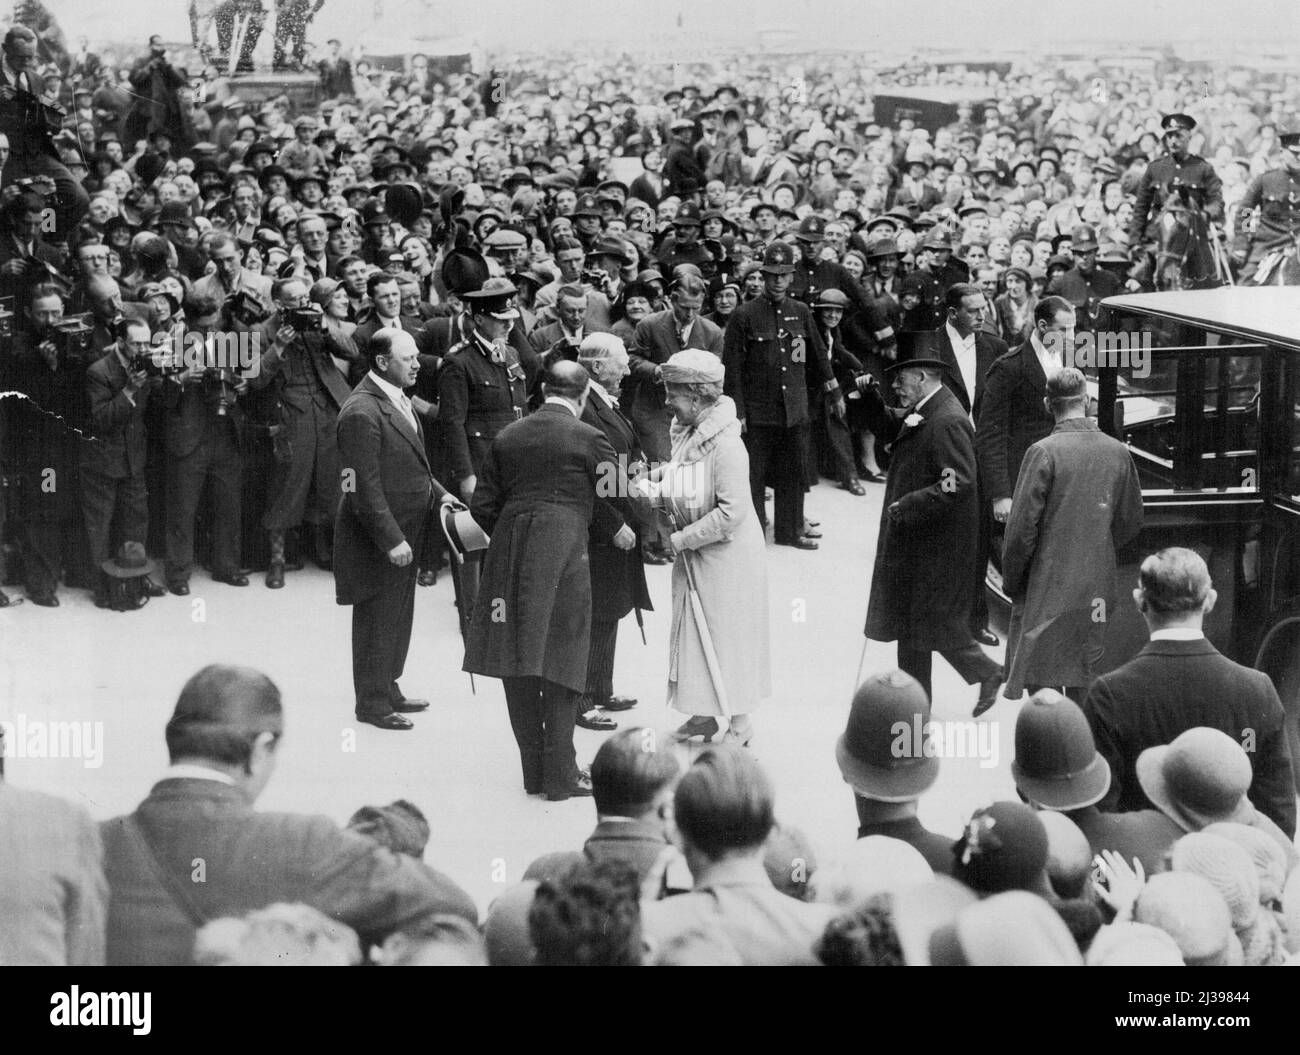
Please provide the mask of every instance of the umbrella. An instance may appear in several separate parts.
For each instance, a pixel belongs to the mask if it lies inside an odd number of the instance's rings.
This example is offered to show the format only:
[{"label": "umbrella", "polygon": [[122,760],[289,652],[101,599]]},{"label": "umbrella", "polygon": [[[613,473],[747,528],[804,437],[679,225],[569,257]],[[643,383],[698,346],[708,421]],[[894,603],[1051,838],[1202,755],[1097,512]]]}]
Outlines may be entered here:
[{"label": "umbrella", "polygon": [[[695,554],[684,549],[680,554],[686,579],[688,596],[700,635],[701,644],[712,683],[724,716],[730,719],[732,715],[718,659],[696,584],[692,560]],[[675,529],[682,530],[682,524],[674,512],[669,516]]]}]

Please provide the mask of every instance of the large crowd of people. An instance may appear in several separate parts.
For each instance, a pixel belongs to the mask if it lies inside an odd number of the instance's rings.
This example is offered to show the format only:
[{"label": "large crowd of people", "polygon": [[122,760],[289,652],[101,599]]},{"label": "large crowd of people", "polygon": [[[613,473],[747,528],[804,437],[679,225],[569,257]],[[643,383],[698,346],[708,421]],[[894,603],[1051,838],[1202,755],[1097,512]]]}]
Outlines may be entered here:
[{"label": "large crowd of people", "polygon": [[[1,580],[0,603],[55,607],[71,588],[120,613],[188,592],[196,566],[230,588],[289,588],[307,559],[334,570],[339,602],[352,605],[357,720],[396,731],[428,704],[399,692],[416,587],[434,588],[451,557],[470,671],[503,678],[528,793],[593,799],[597,825],[586,845],[537,860],[519,885],[483,907],[422,861],[430,828],[417,803],[362,807],[345,830],[322,818],[255,811],[285,730],[279,689],[258,671],[211,665],[188,682],[165,732],[172,765],[136,812],[98,825],[67,803],[0,782],[0,963],[1276,965],[1300,955],[1295,782],[1273,683],[1217,654],[1200,629],[1215,596],[1203,560],[1177,547],[1147,556],[1138,593],[1152,639],[1138,659],[1099,679],[1086,633],[1053,654],[1013,633],[1006,671],[993,658],[982,581],[997,530],[1024,544],[1015,610],[1063,617],[1072,574],[1116,603],[1115,554],[1141,527],[1140,491],[1125,452],[1089,422],[1084,377],[1059,356],[1064,339],[1106,326],[1104,297],[1154,287],[1158,219],[1168,206],[1194,209],[1239,281],[1300,278],[1300,93],[1294,83],[1234,73],[1212,91],[1176,68],[1064,74],[1050,57],[992,73],[942,69],[925,59],[869,70],[842,56],[726,56],[685,74],[633,59],[519,56],[484,75],[437,73],[425,55],[383,71],[331,44],[312,105],[248,92],[222,59],[176,59],[158,37],[129,68],[88,53],[50,55],[41,31],[17,23],[4,35],[0,71]],[[816,490],[826,479],[857,496],[886,487],[866,636],[898,643],[898,668],[859,687],[835,756],[859,811],[858,838],[816,853],[801,832],[777,825],[773,786],[749,751],[753,712],[769,692],[765,544],[817,551]],[[980,804],[962,833],[926,831],[916,813],[941,764],[920,742],[900,760],[893,729],[929,723],[935,650],[980,690],[974,714],[1029,689],[1016,729],[1016,801]],[[643,565],[673,562],[673,705],[689,717],[674,739],[724,740],[688,755],[640,727],[618,730],[578,772],[571,728],[613,729],[616,623],[649,605]],[[1043,494],[1105,488],[1119,511],[1086,559],[1062,551],[1056,571],[1033,565],[1035,544],[1070,529]],[[872,106],[917,86],[962,88],[950,115]],[[426,527],[429,504],[487,530],[482,553]],[[619,466],[618,503],[599,487],[606,466]]]}]

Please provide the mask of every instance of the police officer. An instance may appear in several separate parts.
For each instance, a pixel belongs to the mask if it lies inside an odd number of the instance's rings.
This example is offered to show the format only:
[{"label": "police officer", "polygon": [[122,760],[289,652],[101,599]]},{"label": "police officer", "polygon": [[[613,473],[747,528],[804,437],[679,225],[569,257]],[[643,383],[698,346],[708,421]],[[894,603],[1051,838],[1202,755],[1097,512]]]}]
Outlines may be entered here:
[{"label": "police officer", "polygon": [[1168,114],[1161,120],[1167,154],[1157,158],[1148,165],[1138,185],[1135,206],[1129,228],[1129,243],[1135,252],[1141,252],[1144,245],[1154,239],[1153,224],[1171,195],[1184,188],[1210,221],[1222,222],[1224,214],[1221,181],[1214,169],[1205,159],[1188,153],[1189,135],[1196,126],[1195,120],[1186,114]]},{"label": "police officer", "polygon": [[825,241],[825,219],[811,214],[802,220],[796,233],[801,255],[795,266],[789,296],[813,308],[825,290],[834,289],[845,295],[846,303],[842,309],[846,328],[858,336],[868,338],[872,349],[891,340],[893,333],[890,322],[873,301],[864,285],[856,280],[840,263],[820,257]]},{"label": "police officer", "polygon": [[703,271],[704,267],[714,261],[713,255],[699,240],[702,225],[701,210],[692,202],[683,202],[672,221],[672,233],[666,237],[656,257],[663,273],[670,273],[677,267],[684,264],[692,264]]},{"label": "police officer", "polygon": [[509,424],[527,413],[527,384],[525,372],[512,353],[508,339],[519,311],[514,305],[516,287],[505,278],[490,278],[478,290],[463,294],[474,327],[468,337],[448,350],[438,377],[439,413],[448,473],[453,484],[467,503],[472,497],[492,440]]},{"label": "police officer", "polygon": [[784,242],[769,246],[763,257],[764,295],[737,307],[724,334],[725,393],[735,401],[750,458],[751,495],[760,522],[766,525],[764,503],[765,487],[770,473],[775,494],[774,542],[807,550],[818,549],[816,541],[804,535],[803,505],[808,421],[807,363],[811,360],[829,398],[831,413],[843,420],[845,404],[826,349],[808,307],[787,295],[793,280],[796,259],[792,248]]},{"label": "police officer", "polygon": [[1074,267],[1052,279],[1046,293],[1063,297],[1076,308],[1076,331],[1089,331],[1106,328],[1101,302],[1104,298],[1120,293],[1122,288],[1120,280],[1111,272],[1097,267],[1099,248],[1094,229],[1088,225],[1080,225],[1072,230],[1071,241]]},{"label": "police officer", "polygon": [[[1300,228],[1300,131],[1279,135],[1282,150],[1280,166],[1253,178],[1238,205],[1233,259],[1242,269],[1241,276],[1244,281],[1255,274],[1264,256],[1272,250],[1291,247]],[[1257,211],[1255,224],[1250,223],[1251,214]]]}]

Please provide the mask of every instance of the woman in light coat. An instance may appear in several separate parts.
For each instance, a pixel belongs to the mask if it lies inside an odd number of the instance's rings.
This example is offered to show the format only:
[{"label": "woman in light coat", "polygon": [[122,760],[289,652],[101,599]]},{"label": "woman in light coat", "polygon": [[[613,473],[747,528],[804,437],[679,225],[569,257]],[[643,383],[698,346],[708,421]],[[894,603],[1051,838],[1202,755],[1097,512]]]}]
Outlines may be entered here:
[{"label": "woman in light coat", "polygon": [[749,462],[733,400],[722,395],[723,366],[717,355],[697,348],[675,353],[662,368],[667,403],[676,417],[671,429],[672,458],[635,482],[639,495],[667,511],[672,523],[671,545],[675,556],[672,578],[673,615],[670,644],[668,703],[691,718],[674,734],[680,741],[702,736],[707,742],[719,731],[719,716],[730,717],[726,739],[748,744],[753,734],[750,712],[770,693],[770,640],[764,536],[754,512],[749,485]]}]

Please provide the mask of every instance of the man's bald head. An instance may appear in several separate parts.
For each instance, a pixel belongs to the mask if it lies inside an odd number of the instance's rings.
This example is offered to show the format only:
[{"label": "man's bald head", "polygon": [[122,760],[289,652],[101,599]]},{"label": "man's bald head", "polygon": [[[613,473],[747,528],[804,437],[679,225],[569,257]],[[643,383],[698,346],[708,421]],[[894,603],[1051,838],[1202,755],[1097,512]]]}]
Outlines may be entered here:
[{"label": "man's bald head", "polygon": [[569,360],[559,359],[548,366],[544,379],[544,394],[548,396],[558,396],[576,403],[580,401],[587,391],[589,384],[589,378],[585,369],[577,363]]},{"label": "man's bald head", "polygon": [[255,740],[266,733],[276,740],[283,732],[283,716],[280,691],[265,674],[248,667],[214,664],[201,669],[184,686],[166,730],[166,741],[172,763],[184,760],[245,768],[248,764]]}]

